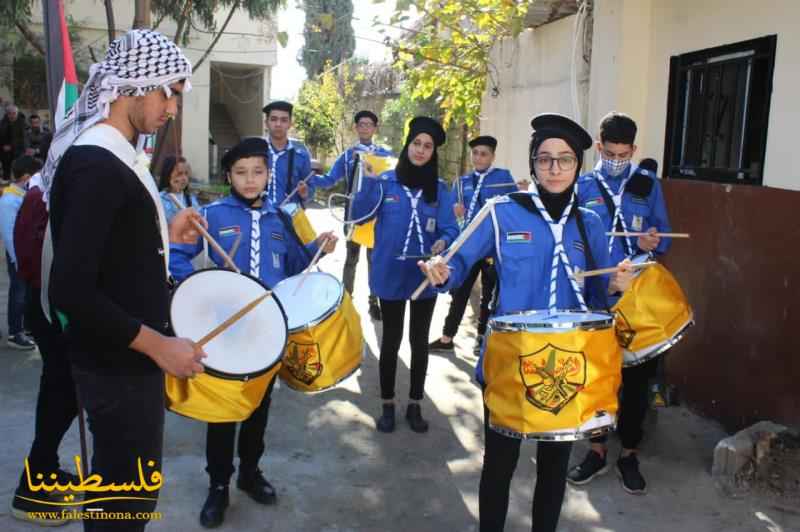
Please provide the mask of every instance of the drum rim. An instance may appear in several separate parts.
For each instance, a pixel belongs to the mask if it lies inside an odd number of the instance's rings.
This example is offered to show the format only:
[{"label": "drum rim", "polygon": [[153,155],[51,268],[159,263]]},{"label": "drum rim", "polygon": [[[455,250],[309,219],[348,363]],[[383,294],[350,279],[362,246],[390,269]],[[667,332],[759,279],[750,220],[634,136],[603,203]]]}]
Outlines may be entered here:
[{"label": "drum rim", "polygon": [[[491,331],[506,332],[532,332],[531,329],[549,329],[553,332],[566,332],[574,330],[592,331],[593,330],[602,330],[613,327],[614,319],[613,314],[603,311],[556,310],[558,314],[576,315],[589,313],[603,315],[608,317],[591,321],[579,322],[544,323],[538,324],[534,327],[532,323],[512,322],[498,322],[496,316],[489,319],[488,327]],[[550,311],[544,310],[530,310],[526,311],[506,312],[500,316],[528,316],[536,314],[541,314],[545,315]]]},{"label": "drum rim", "polygon": [[[309,272],[308,275],[317,274],[321,274],[330,277],[336,281],[340,288],[340,292],[334,305],[333,305],[321,315],[305,324],[288,330],[288,314],[286,315],[287,321],[287,329],[289,334],[293,334],[311,329],[321,324],[334,314],[341,306],[344,296],[344,288],[341,282],[333,275],[327,272],[317,271],[319,272]],[[292,277],[287,277],[275,285],[275,291],[282,282],[284,282]]]},{"label": "drum rim", "polygon": [[[282,362],[282,357],[288,343],[289,332],[288,327],[288,317],[280,300],[273,290],[265,283],[256,277],[245,272],[240,272],[238,274],[247,277],[261,285],[266,291],[270,292],[270,296],[274,299],[283,317],[283,321],[285,330],[283,345],[280,350],[280,356],[271,364],[264,369],[244,374],[237,374],[225,372],[208,366],[203,363],[204,371],[210,375],[227,380],[248,381],[266,374],[276,366]],[[185,283],[188,279],[203,272],[213,271],[217,270],[232,273],[238,273],[226,268],[216,267],[194,270],[181,281],[175,287],[170,294],[169,301],[169,325],[173,334],[176,334],[174,329],[172,312],[174,296],[180,286]]]},{"label": "drum rim", "polygon": [[589,439],[609,433],[615,429],[615,423],[590,430],[580,431],[575,431],[571,429],[565,429],[557,431],[536,432],[530,433],[523,433],[506,428],[489,422],[489,428],[502,435],[516,439],[525,440],[563,442],[571,442]]},{"label": "drum rim", "polygon": [[626,353],[634,353],[623,347],[623,368],[638,366],[658,356],[672,348],[684,338],[690,328],[695,325],[693,312],[690,318],[679,330],[679,331],[668,340],[663,343],[657,348],[650,352],[643,354],[642,356],[631,359],[626,358]]},{"label": "drum rim", "polygon": [[355,374],[362,367],[365,357],[365,353],[366,349],[365,344],[362,340],[362,347],[361,356],[358,365],[345,375],[332,384],[321,388],[310,390],[294,385],[291,381],[284,379],[280,376],[280,371],[278,374],[278,378],[291,389],[295,391],[301,392],[307,395],[311,395],[331,390]]}]

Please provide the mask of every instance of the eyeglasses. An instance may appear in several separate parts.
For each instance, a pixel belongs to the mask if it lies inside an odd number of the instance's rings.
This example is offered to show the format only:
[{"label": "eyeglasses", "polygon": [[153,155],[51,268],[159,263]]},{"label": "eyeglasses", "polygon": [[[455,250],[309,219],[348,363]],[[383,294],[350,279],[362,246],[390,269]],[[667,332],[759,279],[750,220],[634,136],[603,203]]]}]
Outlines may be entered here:
[{"label": "eyeglasses", "polygon": [[536,168],[541,171],[552,170],[553,164],[557,162],[558,166],[561,171],[570,171],[575,169],[577,165],[577,158],[572,155],[564,155],[557,158],[547,155],[534,157],[534,160]]}]

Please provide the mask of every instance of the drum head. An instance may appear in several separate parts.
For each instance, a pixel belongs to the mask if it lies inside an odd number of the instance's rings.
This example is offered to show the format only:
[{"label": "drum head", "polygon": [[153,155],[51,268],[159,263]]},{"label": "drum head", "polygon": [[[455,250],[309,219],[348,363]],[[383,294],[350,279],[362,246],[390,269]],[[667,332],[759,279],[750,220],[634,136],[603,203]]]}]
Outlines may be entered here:
[{"label": "drum head", "polygon": [[274,287],[274,291],[284,306],[288,319],[288,327],[290,332],[296,332],[316,326],[332,314],[340,306],[343,295],[343,286],[333,275],[323,272],[311,272],[306,275],[301,287],[297,290],[298,285],[301,281],[303,274],[297,275],[283,280]]},{"label": "drum head", "polygon": [[[285,314],[279,302],[274,296],[270,296],[232,325],[204,346],[207,357],[203,363],[210,374],[224,378],[246,380],[265,373],[280,361],[288,336]],[[266,291],[266,287],[255,278],[223,269],[209,269],[195,272],[181,282],[173,293],[170,305],[170,321],[176,336],[198,341],[211,331]]]},{"label": "drum head", "polygon": [[591,329],[601,329],[613,326],[613,318],[610,314],[603,312],[559,311],[551,312],[543,309],[542,311],[530,311],[496,316],[490,320],[490,325],[493,330],[500,331],[520,331],[548,333],[578,329],[586,330]]}]

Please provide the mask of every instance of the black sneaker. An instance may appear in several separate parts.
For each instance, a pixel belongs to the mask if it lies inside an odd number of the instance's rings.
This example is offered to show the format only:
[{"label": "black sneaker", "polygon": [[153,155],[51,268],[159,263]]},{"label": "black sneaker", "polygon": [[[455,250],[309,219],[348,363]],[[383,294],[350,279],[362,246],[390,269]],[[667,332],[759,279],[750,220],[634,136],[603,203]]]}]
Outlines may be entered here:
[{"label": "black sneaker", "polygon": [[35,342],[22,332],[19,332],[12,336],[9,336],[7,340],[7,345],[13,349],[22,350],[28,351],[36,348]]},{"label": "black sneaker", "polygon": [[638,495],[644,495],[646,492],[646,482],[639,470],[639,463],[635,452],[625,457],[620,457],[617,461],[616,466],[618,475],[621,481],[623,487],[628,493]]},{"label": "black sneaker", "polygon": [[386,433],[392,433],[395,429],[395,407],[394,403],[384,403],[382,407],[382,414],[375,424],[378,431]]},{"label": "black sneaker", "polygon": [[590,449],[582,462],[570,469],[567,475],[567,480],[574,485],[583,485],[588,483],[597,476],[604,474],[609,470],[605,457],[601,457],[600,454]]},{"label": "black sneaker", "polygon": [[63,494],[56,495],[53,493],[44,495],[40,492],[35,493],[28,490],[27,482],[18,486],[10,505],[10,513],[14,518],[36,524],[40,526],[60,526],[66,524],[69,520],[63,517],[62,511],[63,507],[56,505],[48,504],[30,499],[40,499],[45,498],[51,501],[61,503],[65,500]]},{"label": "black sneaker", "polygon": [[216,484],[210,486],[208,496],[202,508],[199,520],[201,524],[204,528],[214,528],[218,527],[224,522],[225,512],[229,504],[229,490],[228,485]]},{"label": "black sneaker", "polygon": [[275,503],[277,498],[276,491],[269,481],[266,480],[261,470],[257,469],[255,471],[249,472],[244,472],[240,470],[237,480],[237,487],[241,490],[245,491],[253,500],[261,504],[267,505]]},{"label": "black sneaker", "polygon": [[448,352],[454,352],[454,343],[452,340],[446,343],[442,342],[441,338],[433,342],[428,345],[429,351]]},{"label": "black sneaker", "polygon": [[377,321],[382,321],[382,317],[381,310],[378,304],[370,303],[369,308],[369,315],[372,320]]},{"label": "black sneaker", "polygon": [[414,432],[421,433],[427,432],[429,427],[428,422],[421,417],[421,407],[419,403],[410,403],[407,408],[406,419],[410,427]]}]

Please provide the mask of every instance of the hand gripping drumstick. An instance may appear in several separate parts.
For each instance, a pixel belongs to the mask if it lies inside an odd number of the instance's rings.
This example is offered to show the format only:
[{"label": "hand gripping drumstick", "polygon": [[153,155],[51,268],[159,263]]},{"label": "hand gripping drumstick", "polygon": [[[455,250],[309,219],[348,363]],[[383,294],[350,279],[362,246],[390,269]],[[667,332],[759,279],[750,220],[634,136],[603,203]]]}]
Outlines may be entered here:
[{"label": "hand gripping drumstick", "polygon": [[[600,269],[577,272],[573,276],[578,279],[588,277],[618,272],[619,267],[609,267]],[[635,263],[631,264],[631,268],[635,269],[639,269],[651,266],[658,263],[654,261],[649,261],[647,262],[639,263]]]},{"label": "hand gripping drumstick", "polygon": [[[237,273],[242,273],[231,258],[202,225],[194,220],[190,220],[195,228],[199,231],[217,253],[222,256],[228,267]],[[168,196],[175,206],[180,209],[184,208],[179,202],[172,192]]]},{"label": "hand gripping drumstick", "polygon": [[320,244],[319,248],[313,258],[309,265],[304,271],[301,275],[300,281],[298,283],[292,295],[296,295],[299,290],[302,286],[306,279],[308,274],[318,261],[323,251],[324,247],[327,243],[329,239],[327,236]]},{"label": "hand gripping drumstick", "polygon": [[288,203],[290,199],[299,189],[301,184],[305,183],[312,177],[317,174],[316,170],[312,170],[305,178],[301,180],[298,184],[285,198],[279,205],[279,207],[283,207],[287,203]]},{"label": "hand gripping drumstick", "polygon": [[690,233],[663,233],[655,232],[657,233],[639,232],[606,232],[606,236],[623,237],[655,236],[662,238],[690,238]]},{"label": "hand gripping drumstick", "polygon": [[207,334],[196,343],[201,347],[203,347],[217,336],[226,330],[235,323],[251,311],[265,299],[271,295],[272,291],[266,291],[266,292],[245,306]]},{"label": "hand gripping drumstick", "polygon": [[[457,239],[450,247],[442,261],[446,264],[450,260],[477,228],[484,219],[489,215],[491,208],[485,206],[472,220],[464,229]],[[411,296],[412,301],[416,300],[423,292],[430,282],[430,278],[428,276],[418,287]]]}]

